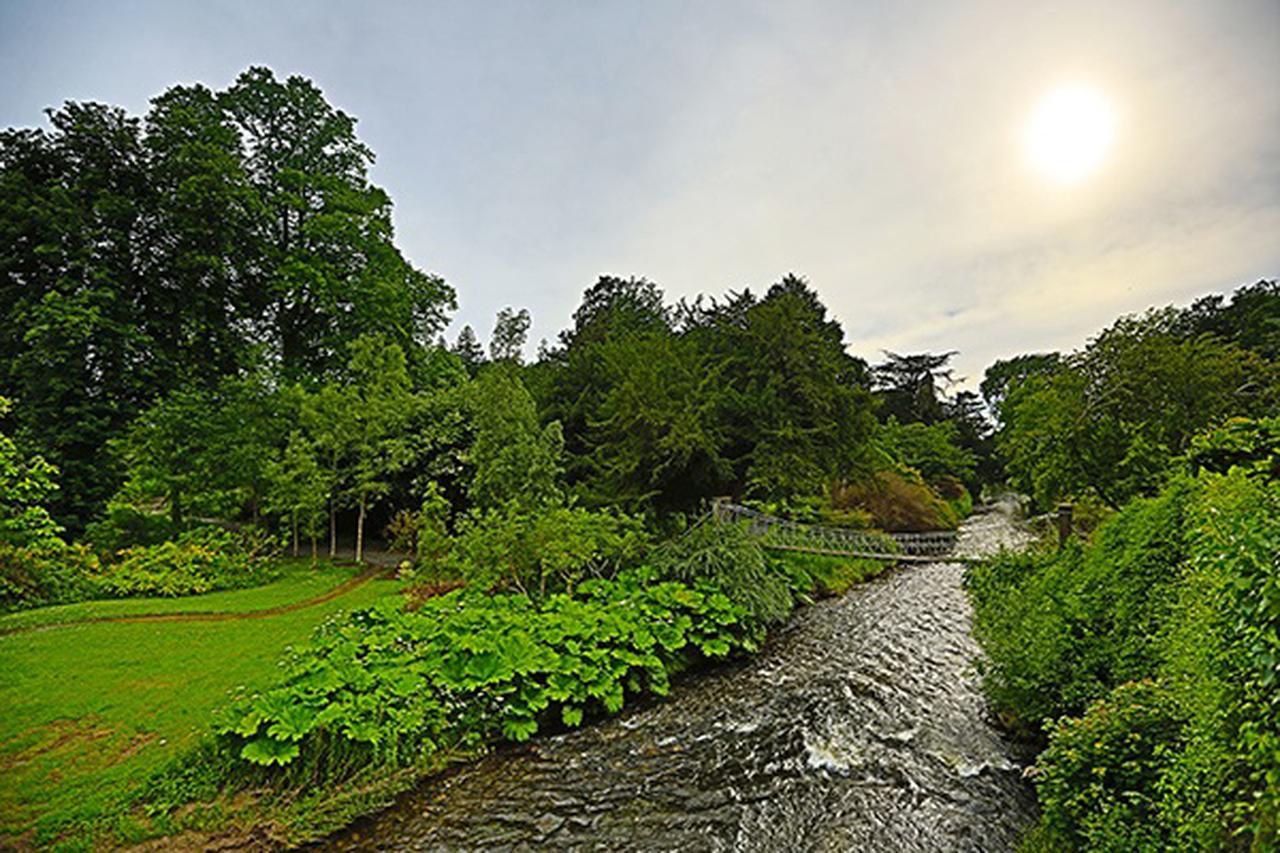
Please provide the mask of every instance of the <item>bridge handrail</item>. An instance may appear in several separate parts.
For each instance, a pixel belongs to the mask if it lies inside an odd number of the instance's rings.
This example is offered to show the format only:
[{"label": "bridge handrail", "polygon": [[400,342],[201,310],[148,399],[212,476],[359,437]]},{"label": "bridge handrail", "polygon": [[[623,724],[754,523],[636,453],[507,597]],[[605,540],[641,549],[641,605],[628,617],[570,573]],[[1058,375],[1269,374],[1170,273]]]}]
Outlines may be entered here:
[{"label": "bridge handrail", "polygon": [[715,505],[713,513],[718,519],[747,521],[752,531],[772,539],[783,545],[809,544],[832,545],[853,551],[891,554],[896,553],[917,556],[934,556],[948,553],[954,548],[957,534],[953,531],[929,531],[914,533],[886,533],[862,531],[802,523],[769,515],[739,504],[722,502]]}]

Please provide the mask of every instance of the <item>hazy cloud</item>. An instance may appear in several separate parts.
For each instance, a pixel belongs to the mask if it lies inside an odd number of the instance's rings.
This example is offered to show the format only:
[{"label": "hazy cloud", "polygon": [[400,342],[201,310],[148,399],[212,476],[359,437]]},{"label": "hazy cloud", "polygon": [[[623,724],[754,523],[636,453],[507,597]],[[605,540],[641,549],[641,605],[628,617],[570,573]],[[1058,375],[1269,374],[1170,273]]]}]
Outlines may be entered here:
[{"label": "hazy cloud", "polygon": [[[417,264],[445,275],[461,292],[459,317],[486,336],[497,308],[510,304],[532,309],[534,341],[565,326],[582,290],[601,273],[646,275],[677,296],[751,286],[759,291],[790,270],[807,276],[844,324],[855,352],[874,358],[878,350],[961,349],[960,372],[976,377],[991,359],[1019,351],[1074,347],[1116,315],[1280,274],[1280,7],[1273,2],[927,3],[730,3],[170,4],[11,3],[0,4],[0,123],[38,124],[40,110],[66,98],[109,101],[142,112],[148,98],[179,80],[224,86],[249,63],[312,77],[331,99],[360,119],[360,133],[379,155],[375,177],[395,198],[400,243]],[[1108,95],[1120,114],[1115,149],[1099,173],[1077,187],[1055,189],[1023,166],[1019,128],[1041,95],[1059,81],[1084,79]]]}]

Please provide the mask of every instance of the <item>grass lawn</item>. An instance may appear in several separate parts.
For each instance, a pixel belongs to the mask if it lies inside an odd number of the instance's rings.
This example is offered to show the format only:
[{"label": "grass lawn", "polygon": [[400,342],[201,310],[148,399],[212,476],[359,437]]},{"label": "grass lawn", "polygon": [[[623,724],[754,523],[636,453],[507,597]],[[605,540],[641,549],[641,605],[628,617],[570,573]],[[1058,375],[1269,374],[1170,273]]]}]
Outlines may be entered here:
[{"label": "grass lawn", "polygon": [[[36,829],[35,842],[52,840],[63,829],[122,811],[120,805],[155,769],[197,742],[210,728],[210,714],[238,685],[252,687],[271,683],[285,648],[305,642],[314,627],[335,611],[360,608],[398,589],[398,582],[375,579],[330,602],[266,618],[216,622],[92,623],[0,636],[0,846]],[[0,621],[0,628],[113,615],[176,612],[246,612],[305,600],[322,594],[353,575],[354,569],[331,566],[304,570],[296,564],[288,567],[284,578],[259,588],[172,599],[140,599],[86,603],[15,614]]]},{"label": "grass lawn", "polygon": [[258,588],[215,592],[197,596],[108,599],[39,608],[0,616],[0,633],[13,629],[110,617],[193,612],[210,613],[240,613],[286,605],[321,595],[359,573],[360,569],[353,566],[338,566],[323,562],[313,566],[309,559],[290,559],[281,561],[282,575],[280,579]]}]

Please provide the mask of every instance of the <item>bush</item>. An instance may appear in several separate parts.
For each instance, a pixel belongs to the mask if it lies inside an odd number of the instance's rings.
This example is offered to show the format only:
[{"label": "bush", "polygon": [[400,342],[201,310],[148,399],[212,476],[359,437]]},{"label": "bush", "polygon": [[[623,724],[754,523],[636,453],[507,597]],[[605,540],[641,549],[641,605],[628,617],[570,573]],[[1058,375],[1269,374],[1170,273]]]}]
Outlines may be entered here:
[{"label": "bush", "polygon": [[1000,555],[971,568],[965,580],[975,607],[975,633],[987,653],[984,676],[987,689],[998,708],[1032,730],[1047,718],[1078,713],[1119,683],[1154,676],[1158,663],[1157,639],[1167,617],[1186,552],[1183,531],[1186,506],[1196,484],[1182,479],[1158,498],[1138,500],[1106,522],[1088,548],[1073,542],[1062,550]]},{"label": "bush", "polygon": [[880,529],[897,532],[918,532],[932,530],[954,529],[958,526],[960,518],[956,511],[932,489],[915,472],[880,470],[865,482],[840,484],[832,488],[832,505],[836,510],[859,509],[869,513],[874,525]]},{"label": "bush", "polygon": [[91,599],[99,593],[100,560],[92,550],[82,545],[58,545],[19,547],[0,543],[0,613]]},{"label": "bush", "polygon": [[89,524],[85,531],[85,540],[102,554],[111,555],[130,547],[157,545],[172,538],[175,531],[168,515],[144,512],[129,504],[113,503],[108,506],[105,517]]},{"label": "bush", "polygon": [[482,590],[513,590],[541,600],[551,593],[570,589],[585,577],[608,577],[638,559],[648,541],[639,521],[624,515],[566,506],[547,506],[529,510],[511,503],[503,508],[474,513],[463,522],[459,534],[450,543],[442,563],[447,572]]},{"label": "bush", "polygon": [[100,587],[104,594],[117,597],[145,595],[174,596],[200,594],[217,590],[245,588],[263,584],[275,576],[274,571],[241,544],[233,534],[214,528],[203,528],[180,535],[177,540],[150,546],[138,546],[120,551],[117,562],[108,565],[101,578]]},{"label": "bush", "polygon": [[620,711],[628,693],[667,693],[670,675],[700,656],[723,658],[735,649],[755,648],[741,621],[745,611],[715,587],[658,581],[650,572],[628,572],[613,580],[583,580],[572,593],[558,593],[539,605],[522,595],[485,595],[475,590],[459,590],[425,600],[411,613],[394,598],[319,628],[310,646],[288,661],[282,684],[264,693],[241,698],[219,716],[216,732],[248,765],[286,766],[293,781],[340,780],[371,764],[414,766],[441,752],[479,745],[497,738],[522,741],[547,725],[579,726],[587,713]]},{"label": "bush", "polygon": [[965,579],[975,607],[975,631],[987,655],[983,682],[995,706],[1033,731],[1048,717],[1049,747],[1038,760],[1044,820],[1035,838],[1063,850],[1218,849],[1229,847],[1275,848],[1280,788],[1280,692],[1277,685],[1280,638],[1280,487],[1267,476],[1267,466],[1246,465],[1221,474],[1176,478],[1155,498],[1134,500],[1103,523],[1090,544],[1071,543],[1064,550],[1001,555],[972,568]]},{"label": "bush", "polygon": [[724,591],[734,602],[744,608],[746,623],[760,631],[785,619],[794,607],[791,584],[784,572],[768,560],[758,538],[749,532],[745,524],[722,522],[708,518],[700,524],[655,551],[652,563],[659,576],[684,583],[709,583]]},{"label": "bush", "polygon": [[1172,849],[1172,839],[1160,813],[1158,783],[1172,752],[1178,748],[1182,722],[1172,713],[1173,705],[1159,687],[1148,680],[1116,687],[1106,698],[1091,705],[1081,719],[1063,718],[1051,728],[1048,746],[1037,763],[1037,790],[1043,813],[1043,826],[1062,849],[1081,849],[1127,851]]},{"label": "bush", "polygon": [[864,530],[874,527],[870,513],[858,508],[834,508],[828,495],[821,496],[796,497],[779,501],[746,501],[747,505],[765,514],[802,523],[831,527]]},{"label": "bush", "polygon": [[802,595],[842,595],[853,586],[879,574],[892,564],[885,561],[832,556],[795,552],[781,552],[768,555],[777,570],[791,580],[793,591],[798,597]]}]

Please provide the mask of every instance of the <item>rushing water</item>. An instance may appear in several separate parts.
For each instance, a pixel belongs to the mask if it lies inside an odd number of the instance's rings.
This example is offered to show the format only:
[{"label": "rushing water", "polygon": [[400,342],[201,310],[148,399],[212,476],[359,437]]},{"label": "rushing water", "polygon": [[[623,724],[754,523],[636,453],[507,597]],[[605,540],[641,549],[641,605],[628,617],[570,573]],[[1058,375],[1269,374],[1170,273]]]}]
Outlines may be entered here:
[{"label": "rushing water", "polygon": [[[845,595],[802,610],[755,658],[684,680],[669,697],[600,724],[501,752],[446,777],[430,781],[384,812],[328,842],[333,849],[432,850],[529,848],[704,850],[1007,850],[1033,814],[1034,800],[1020,773],[1024,760],[989,719],[972,670],[978,648],[970,636],[970,609],[961,586],[963,567],[955,562],[902,567]],[[963,527],[958,548],[969,554],[1020,543],[1021,535],[1002,508],[972,517]]]}]

